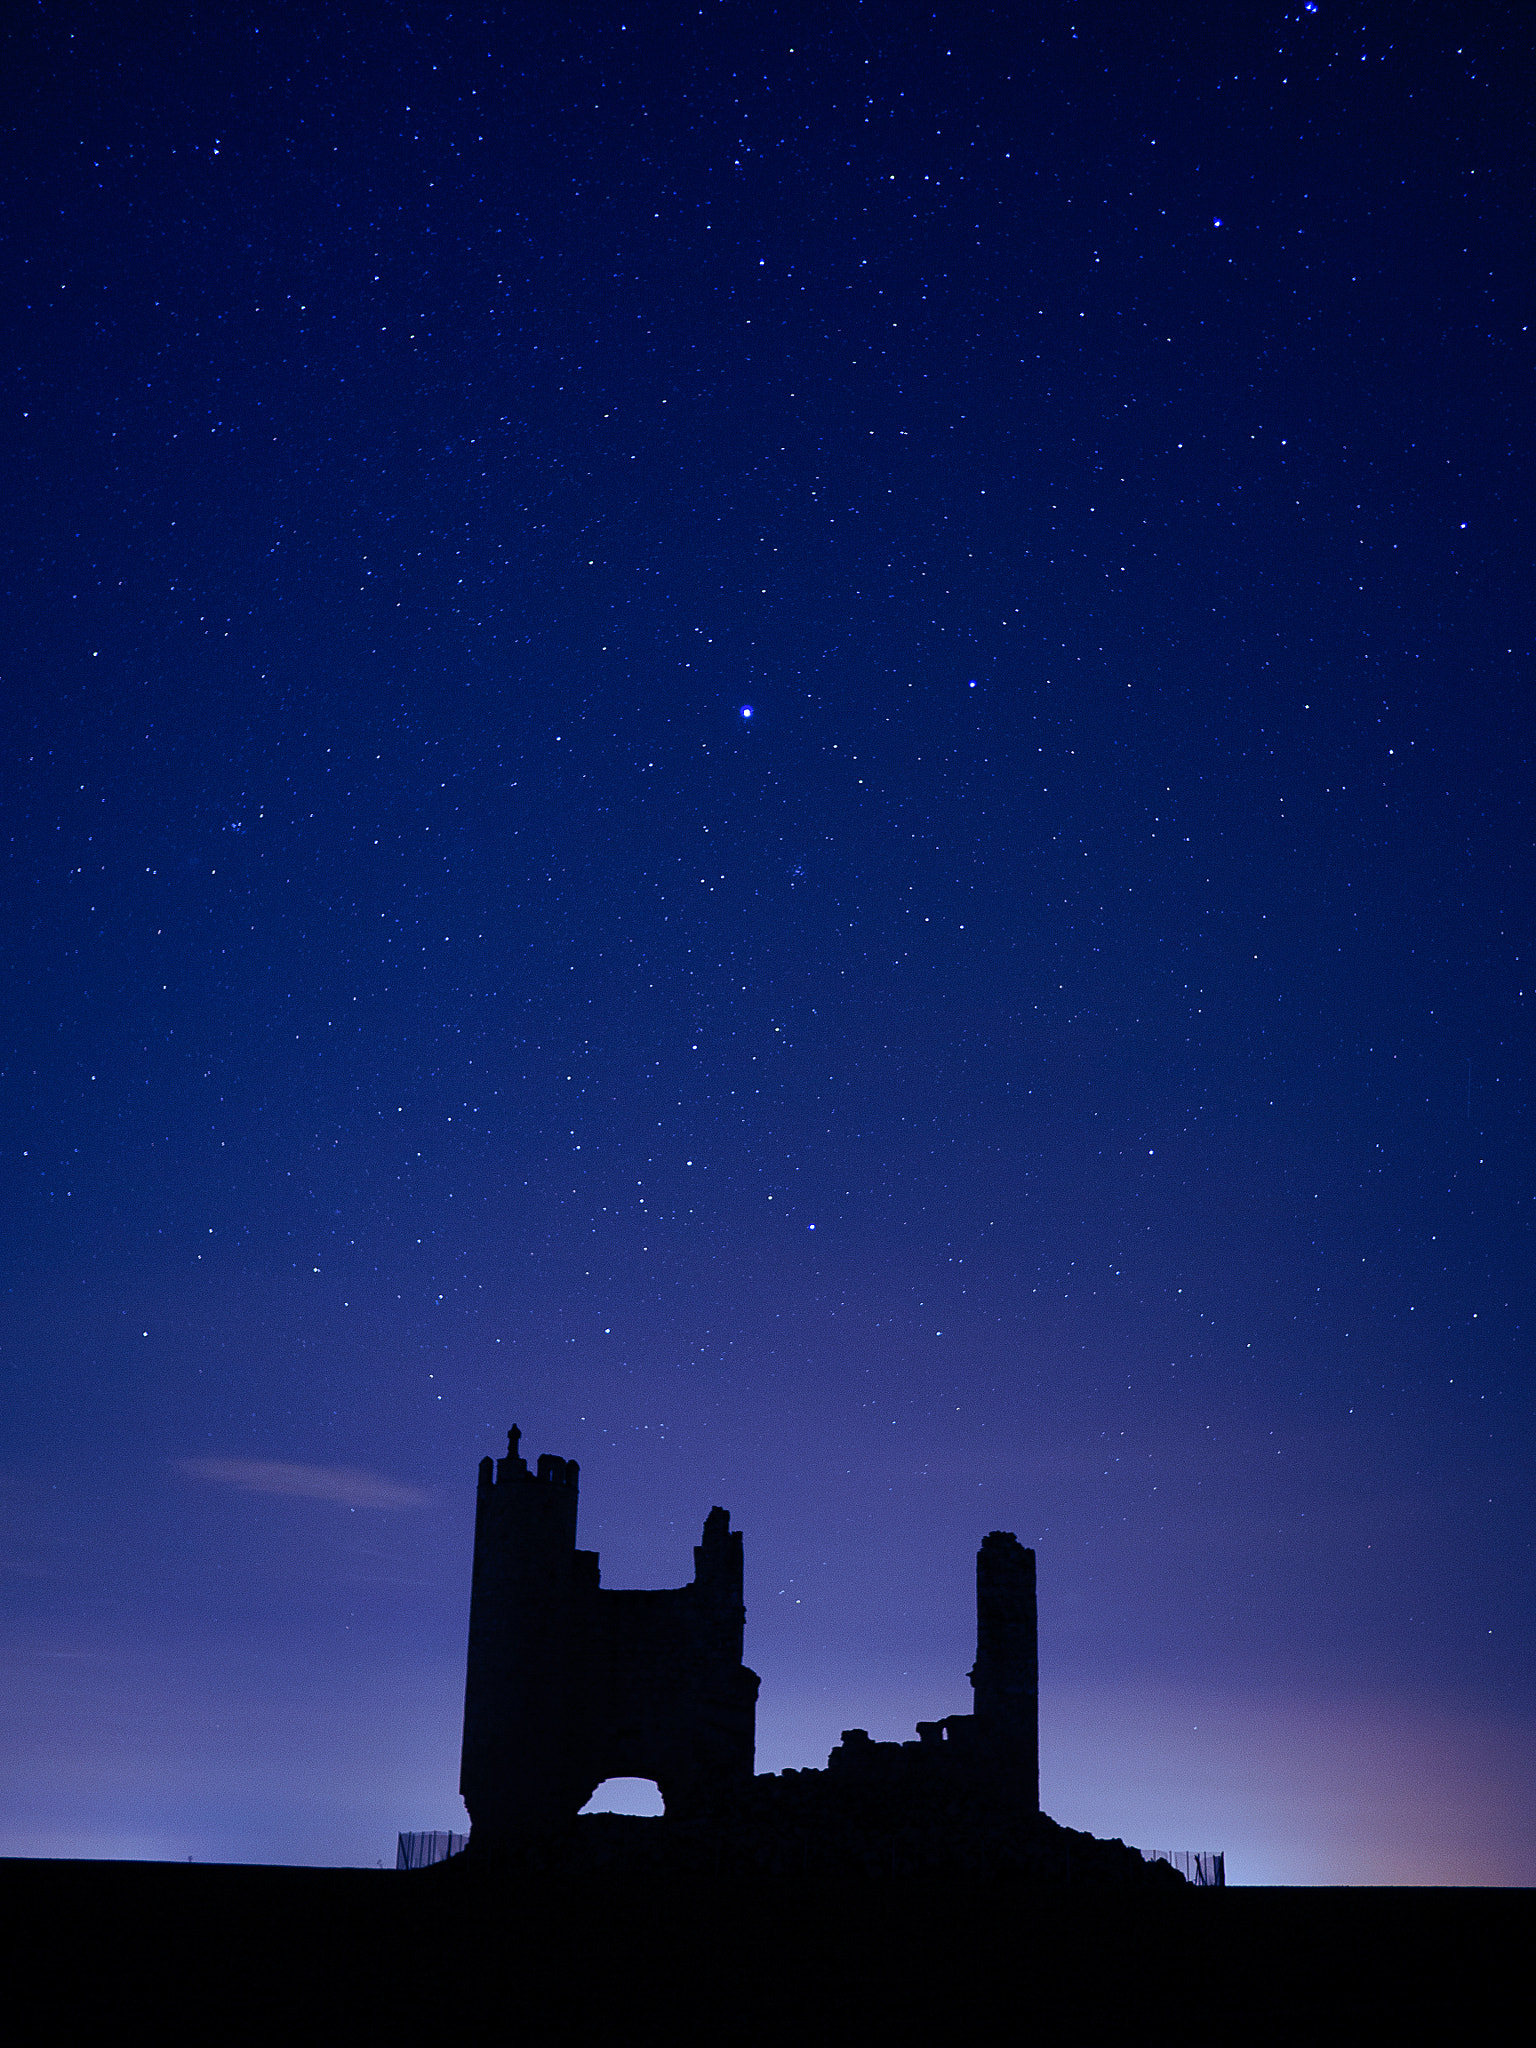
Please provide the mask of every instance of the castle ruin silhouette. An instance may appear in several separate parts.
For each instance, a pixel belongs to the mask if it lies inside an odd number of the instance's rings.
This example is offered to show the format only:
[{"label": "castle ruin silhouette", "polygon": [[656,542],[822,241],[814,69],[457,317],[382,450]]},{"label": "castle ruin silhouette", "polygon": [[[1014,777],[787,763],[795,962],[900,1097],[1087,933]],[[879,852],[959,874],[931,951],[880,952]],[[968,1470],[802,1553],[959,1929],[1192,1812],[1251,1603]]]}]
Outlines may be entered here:
[{"label": "castle ruin silhouette", "polygon": [[[651,1778],[661,1792],[668,1822],[709,1822],[742,1815],[771,1780],[754,1779],[755,1711],[760,1679],[744,1665],[743,1541],[723,1507],[709,1510],[689,1585],[656,1592],[602,1588],[597,1553],[577,1550],[578,1466],[546,1453],[530,1473],[514,1427],[505,1459],[481,1461],[478,1486],[460,1790],[470,1813],[475,1850],[517,1845],[567,1832],[598,1785],[612,1776]],[[830,1809],[858,1802],[914,1811],[946,1800],[1025,1824],[1039,1817],[1036,1556],[1010,1533],[992,1532],[983,1541],[976,1560],[977,1630],[973,1713],[918,1723],[915,1741],[874,1743],[864,1730],[846,1730],[823,1772],[785,1772],[799,1816],[824,1782]]]}]

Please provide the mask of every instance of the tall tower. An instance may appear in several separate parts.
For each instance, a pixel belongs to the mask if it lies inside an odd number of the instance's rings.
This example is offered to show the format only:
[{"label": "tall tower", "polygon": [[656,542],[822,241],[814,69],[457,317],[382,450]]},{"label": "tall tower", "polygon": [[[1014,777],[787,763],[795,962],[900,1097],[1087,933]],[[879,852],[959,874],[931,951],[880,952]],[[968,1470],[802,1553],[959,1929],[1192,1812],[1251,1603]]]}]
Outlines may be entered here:
[{"label": "tall tower", "polygon": [[[582,1805],[571,1806],[563,1753],[570,1720],[579,1469],[575,1462],[545,1454],[533,1475],[519,1452],[520,1430],[512,1428],[504,1460],[481,1460],[477,1497],[460,1789],[476,1828],[495,1836],[541,1830]],[[591,1581],[597,1583],[597,1558],[592,1557]]]},{"label": "tall tower", "polygon": [[1038,1646],[1035,1552],[1022,1546],[1014,1534],[994,1531],[985,1538],[977,1554],[977,1655],[973,1670],[975,1741],[1001,1785],[1039,1809]]}]

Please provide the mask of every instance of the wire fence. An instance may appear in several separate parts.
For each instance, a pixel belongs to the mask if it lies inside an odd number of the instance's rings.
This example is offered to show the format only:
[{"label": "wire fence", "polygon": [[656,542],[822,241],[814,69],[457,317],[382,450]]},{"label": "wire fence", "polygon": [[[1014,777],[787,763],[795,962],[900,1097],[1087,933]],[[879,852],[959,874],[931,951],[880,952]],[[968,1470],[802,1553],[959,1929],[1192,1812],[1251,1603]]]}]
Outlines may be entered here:
[{"label": "wire fence", "polygon": [[403,1832],[398,1835],[397,1870],[419,1869],[439,1863],[463,1851],[469,1837],[465,1834],[443,1831]]},{"label": "wire fence", "polygon": [[1180,1872],[1191,1885],[1206,1887],[1225,1887],[1224,1852],[1201,1851],[1147,1850],[1142,1852],[1143,1860],[1149,1863],[1161,1861],[1169,1864]]},{"label": "wire fence", "polygon": [[[402,1832],[398,1835],[397,1870],[406,1870],[430,1867],[462,1852],[468,1841],[468,1835],[447,1831]],[[1224,1851],[1183,1851],[1158,1849],[1142,1851],[1145,1862],[1166,1862],[1181,1873],[1191,1885],[1202,1887],[1225,1887]]]}]

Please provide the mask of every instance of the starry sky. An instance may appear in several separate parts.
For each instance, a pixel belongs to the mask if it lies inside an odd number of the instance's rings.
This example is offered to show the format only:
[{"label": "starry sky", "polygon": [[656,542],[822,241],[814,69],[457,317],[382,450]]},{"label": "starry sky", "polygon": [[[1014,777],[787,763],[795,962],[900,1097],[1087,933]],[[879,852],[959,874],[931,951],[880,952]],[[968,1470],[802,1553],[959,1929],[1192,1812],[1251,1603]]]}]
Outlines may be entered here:
[{"label": "starry sky", "polygon": [[819,1763],[847,1725],[889,1740],[969,1704],[975,1546],[1004,1527],[1040,1555],[1043,1803],[1059,1821],[1152,1846],[1224,1849],[1234,1882],[1536,1882],[1530,1344],[1532,31],[1517,5],[886,4],[302,5],[40,5],[12,16],[4,56],[3,854],[0,1852],[392,1864],[397,1829],[463,1827],[456,1782],[476,1465],[508,1429],[582,1464],[581,1536],[613,1585],[681,1584],[713,1502],[744,1529],[760,1770]]}]

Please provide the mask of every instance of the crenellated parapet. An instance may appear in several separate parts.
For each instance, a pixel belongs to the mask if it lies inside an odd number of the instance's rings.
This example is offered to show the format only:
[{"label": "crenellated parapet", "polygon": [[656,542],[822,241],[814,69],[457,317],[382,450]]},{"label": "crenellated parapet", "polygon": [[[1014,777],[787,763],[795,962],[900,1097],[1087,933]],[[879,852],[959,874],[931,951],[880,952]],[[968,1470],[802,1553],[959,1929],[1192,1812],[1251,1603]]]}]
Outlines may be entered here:
[{"label": "crenellated parapet", "polygon": [[579,1481],[579,1467],[576,1461],[565,1459],[549,1452],[539,1457],[536,1475],[529,1473],[526,1460],[519,1453],[521,1430],[514,1426],[508,1433],[508,1453],[500,1462],[488,1456],[480,1460],[478,1485],[482,1491],[501,1484],[512,1485],[522,1481],[538,1482],[577,1489]]}]

